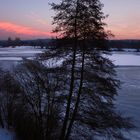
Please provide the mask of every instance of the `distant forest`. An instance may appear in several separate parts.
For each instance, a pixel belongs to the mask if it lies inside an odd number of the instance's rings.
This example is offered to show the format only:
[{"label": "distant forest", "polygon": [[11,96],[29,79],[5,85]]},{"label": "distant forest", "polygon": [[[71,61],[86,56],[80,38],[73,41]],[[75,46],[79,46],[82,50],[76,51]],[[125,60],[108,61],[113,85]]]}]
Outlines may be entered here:
[{"label": "distant forest", "polygon": [[[49,46],[53,46],[52,41],[52,39],[44,39],[28,40],[21,40],[20,38],[16,38],[13,40],[10,38],[7,39],[9,40],[2,40],[0,41],[0,45],[1,47],[18,46],[33,46],[35,47],[40,46],[42,48],[48,48]],[[108,46],[110,49],[114,49],[118,51],[123,51],[123,49],[136,49],[136,51],[140,51],[140,40],[109,40],[108,42]]]},{"label": "distant forest", "polygon": [[1,40],[0,42],[0,46],[3,47],[8,47],[13,46],[11,47],[20,46],[34,46],[35,47],[40,46],[42,48],[47,47],[52,44],[51,41],[52,43],[52,39],[42,39],[28,40],[21,40],[20,38],[16,38],[12,40],[11,38],[8,38],[8,40]]},{"label": "distant forest", "polygon": [[122,51],[124,49],[136,49],[136,51],[140,51],[140,40],[111,40],[108,42],[108,46],[111,48],[116,48],[116,50]]}]

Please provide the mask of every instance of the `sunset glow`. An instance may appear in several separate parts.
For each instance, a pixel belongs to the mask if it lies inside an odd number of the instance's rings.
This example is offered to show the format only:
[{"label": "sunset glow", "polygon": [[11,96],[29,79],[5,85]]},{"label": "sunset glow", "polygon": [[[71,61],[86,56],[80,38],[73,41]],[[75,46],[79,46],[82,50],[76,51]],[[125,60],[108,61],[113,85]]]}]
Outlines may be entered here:
[{"label": "sunset glow", "polygon": [[35,36],[39,36],[50,37],[53,35],[49,32],[47,32],[43,31],[45,32],[37,30],[36,30],[32,28],[18,25],[12,23],[6,22],[0,22],[0,30],[2,30],[8,32],[14,33],[18,35],[24,35]]},{"label": "sunset glow", "polygon": [[[35,0],[29,0],[31,1],[23,0],[13,0],[15,1],[7,0],[0,0],[1,5],[0,6],[0,39],[6,39],[10,36],[12,37],[18,36],[24,39],[24,38],[28,39],[29,38],[46,38],[54,36],[56,36],[51,33],[54,27],[52,24],[52,18],[53,20],[54,13],[48,3],[53,2],[58,2],[58,0],[41,0],[43,1]],[[105,14],[109,14],[109,17],[104,21],[108,24],[107,29],[107,30],[111,30],[112,32],[115,36],[116,37],[112,39],[140,39],[140,15],[139,17],[140,9],[140,0],[110,0],[112,1],[105,0],[101,0],[101,1],[104,5],[103,11]]]}]

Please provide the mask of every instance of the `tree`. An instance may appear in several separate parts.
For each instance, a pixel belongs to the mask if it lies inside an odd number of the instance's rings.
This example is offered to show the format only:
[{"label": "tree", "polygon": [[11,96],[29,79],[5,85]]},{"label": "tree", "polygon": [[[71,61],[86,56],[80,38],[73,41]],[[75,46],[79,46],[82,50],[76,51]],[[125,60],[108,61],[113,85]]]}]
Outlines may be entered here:
[{"label": "tree", "polygon": [[[59,125],[59,112],[61,104],[60,104],[63,97],[64,96],[59,94],[59,93],[64,84],[65,83],[58,82],[60,78],[56,76],[61,74],[57,71],[54,69],[56,68],[46,67],[41,62],[33,60],[25,60],[23,64],[21,64],[21,66],[17,68],[15,75],[15,79],[18,81],[20,89],[22,90],[20,99],[24,101],[23,102],[21,101],[18,106],[20,106],[19,108],[17,107],[18,112],[16,113],[17,117],[15,117],[20,119],[16,121],[17,128],[16,129],[19,134],[20,132],[21,138],[32,140],[32,139],[41,140],[50,140],[54,139],[59,136],[58,135],[59,129],[58,131]],[[32,128],[33,131],[29,130]],[[53,62],[50,62],[50,66],[51,64]]]},{"label": "tree", "polygon": [[0,91],[1,91],[0,96],[0,102],[1,100],[0,104],[1,108],[0,107],[1,115],[1,119],[2,117],[4,121],[3,122],[3,127],[7,127],[8,129],[12,127],[13,125],[14,114],[15,108],[17,104],[15,103],[17,102],[20,91],[20,89],[17,83],[14,79],[10,72],[2,72],[2,75],[0,75],[0,88],[1,86]]},{"label": "tree", "polygon": [[8,36],[7,45],[8,47],[13,45],[13,41],[10,36],[9,38]]},{"label": "tree", "polygon": [[21,41],[19,37],[16,37],[14,41],[14,46],[20,46],[21,45]]},{"label": "tree", "polygon": [[[63,87],[64,83],[57,75],[62,75],[58,73],[62,69],[58,69],[60,70],[50,67],[52,63],[51,61],[48,66],[44,66],[41,62],[33,60],[26,60],[16,67],[15,71],[9,72],[5,72],[1,71],[0,76],[0,125],[3,127],[13,128],[15,131],[19,139],[34,140],[52,140],[58,138],[59,132],[60,108],[64,95],[59,94]],[[57,82],[61,80],[63,82]]]},{"label": "tree", "polygon": [[[59,34],[59,43],[58,47],[59,53],[61,48],[61,54],[65,53],[62,51],[70,50],[66,52],[67,58],[65,60],[64,67],[69,71],[68,69],[71,68],[70,77],[70,86],[66,103],[66,107],[64,119],[62,123],[62,130],[60,136],[60,140],[68,140],[73,129],[74,123],[78,122],[83,124],[82,127],[85,125],[98,132],[108,136],[120,139],[122,138],[119,128],[127,128],[131,127],[131,124],[124,122],[123,118],[114,112],[113,105],[113,101],[114,97],[117,93],[117,88],[119,84],[115,78],[114,65],[107,59],[102,57],[102,51],[98,50],[106,50],[106,43],[109,35],[112,35],[108,32],[105,32],[104,27],[106,24],[102,21],[106,17],[102,11],[102,5],[99,0],[63,0],[58,4],[52,4],[52,9],[56,11],[56,15],[54,18],[54,24],[57,25],[54,31]],[[90,105],[85,105],[87,101]],[[89,123],[93,124],[92,128]],[[71,52],[73,54],[71,59],[70,55],[71,57]],[[82,105],[84,109],[80,109]],[[99,116],[100,120],[97,120]],[[102,126],[102,123],[106,125]],[[110,122],[112,119],[113,123]],[[83,115],[86,114],[87,116]],[[79,65],[79,67],[76,66]]]}]

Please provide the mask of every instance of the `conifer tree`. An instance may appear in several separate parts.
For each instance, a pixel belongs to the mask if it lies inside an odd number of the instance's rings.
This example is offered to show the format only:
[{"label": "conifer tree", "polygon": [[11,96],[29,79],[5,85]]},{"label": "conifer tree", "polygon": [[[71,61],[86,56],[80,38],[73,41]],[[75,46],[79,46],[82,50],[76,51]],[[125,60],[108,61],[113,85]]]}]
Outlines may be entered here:
[{"label": "conifer tree", "polygon": [[103,21],[106,17],[102,11],[103,6],[99,0],[61,0],[60,4],[52,4],[52,9],[56,11],[56,14],[54,18],[54,24],[56,24],[55,32],[59,34],[59,39],[58,39],[60,43],[58,49],[64,47],[63,51],[70,49],[73,54],[71,60],[66,59],[67,63],[64,63],[64,67],[69,69],[70,67],[65,65],[71,65],[70,81],[70,86],[66,103],[66,110],[62,126],[62,130],[60,136],[60,140],[68,140],[75,126],[81,128],[91,128],[91,132],[98,133],[112,137],[118,139],[124,139],[120,132],[120,128],[128,128],[132,125],[126,121],[114,111],[114,103],[113,105],[114,96],[117,95],[117,90],[119,83],[115,78],[114,66],[109,59],[103,57],[102,53],[107,49],[106,43],[110,33],[104,30],[104,26],[106,25]]}]

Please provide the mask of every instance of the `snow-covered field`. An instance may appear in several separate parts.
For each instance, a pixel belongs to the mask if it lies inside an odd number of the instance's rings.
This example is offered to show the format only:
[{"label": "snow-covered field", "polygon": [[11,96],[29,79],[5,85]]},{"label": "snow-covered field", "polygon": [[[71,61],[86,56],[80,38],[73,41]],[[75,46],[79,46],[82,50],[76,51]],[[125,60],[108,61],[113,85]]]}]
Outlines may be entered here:
[{"label": "snow-covered field", "polygon": [[116,66],[140,66],[140,60],[139,62],[140,58],[140,53],[136,52],[113,52],[111,56],[108,56],[113,62]]},{"label": "snow-covered field", "polygon": [[43,49],[36,48],[29,46],[18,46],[14,48],[10,47],[11,48],[7,47],[9,48],[0,48],[0,67],[6,69],[10,69],[18,63],[24,59],[22,58],[29,58],[29,59],[33,57],[38,54],[40,54],[45,50]]},{"label": "snow-covered field", "polygon": [[32,57],[36,55],[34,54],[39,54],[43,52],[43,49],[40,49],[36,48],[36,49],[30,46],[25,46],[27,47],[23,46],[24,47],[18,46],[19,47],[11,48],[0,48],[0,60],[5,60],[3,59],[8,60],[18,60],[16,61],[20,60],[22,60],[18,58],[27,57]]},{"label": "snow-covered field", "polygon": [[116,106],[119,111],[124,115],[132,118],[134,124],[135,124],[137,128],[131,132],[131,134],[127,136],[133,140],[140,140],[140,68],[139,66],[137,67],[118,67],[116,68],[118,76],[118,79],[122,82],[121,87],[122,88],[118,91],[118,95],[116,99]]},{"label": "snow-covered field", "polygon": [[[122,88],[118,91],[119,93],[116,102],[117,109],[125,115],[133,118],[135,124],[138,128],[133,131],[132,131],[130,135],[128,135],[129,139],[131,137],[132,140],[140,140],[140,106],[140,57],[140,53],[131,51],[131,52],[125,51],[127,52],[114,52],[110,55],[106,56],[106,57],[110,58],[117,67],[116,68],[118,74],[118,78],[122,83]],[[0,48],[0,67],[6,68],[7,69],[11,69],[11,67],[22,61],[23,58],[30,58],[34,57],[37,54],[43,53],[44,50],[40,49],[35,49],[32,47],[26,47],[6,48]],[[0,129],[0,140],[12,140],[9,136],[9,132],[5,132],[5,130]],[[2,139],[4,134],[7,134],[7,139]]]}]

